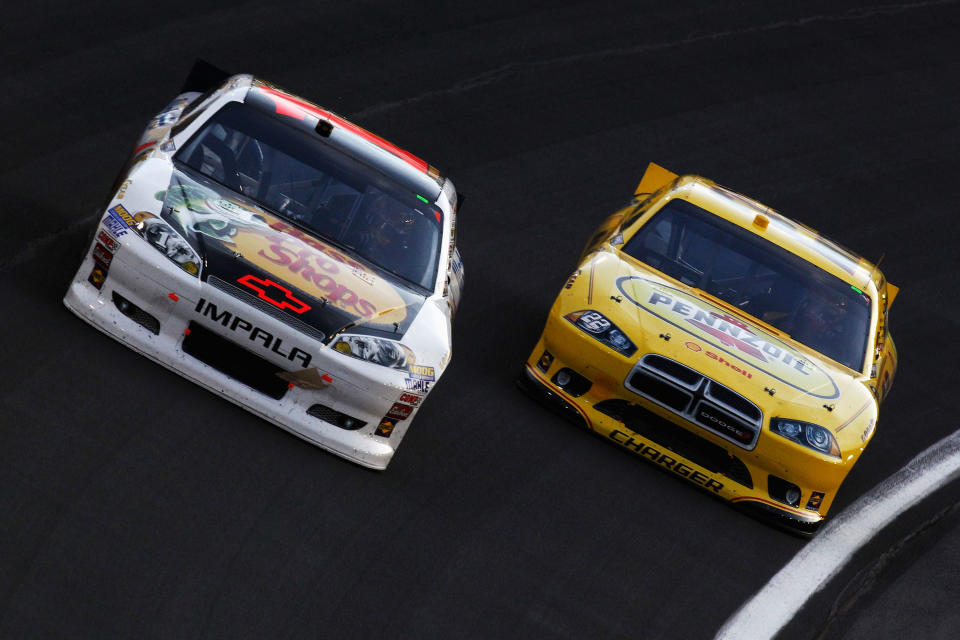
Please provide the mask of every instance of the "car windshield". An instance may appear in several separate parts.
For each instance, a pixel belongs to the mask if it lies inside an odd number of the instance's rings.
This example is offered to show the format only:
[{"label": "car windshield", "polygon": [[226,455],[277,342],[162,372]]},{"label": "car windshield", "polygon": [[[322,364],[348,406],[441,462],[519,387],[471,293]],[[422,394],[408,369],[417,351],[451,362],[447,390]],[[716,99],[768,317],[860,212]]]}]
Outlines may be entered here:
[{"label": "car windshield", "polygon": [[624,252],[659,271],[708,293],[787,334],[796,341],[856,371],[862,370],[869,333],[872,306],[867,296],[844,281],[773,243],[682,199],[671,199],[623,247]]},{"label": "car windshield", "polygon": [[220,109],[177,153],[176,160],[269,209],[306,230],[353,252],[359,257],[408,282],[430,291],[434,289],[442,234],[442,213],[386,176],[326,143],[319,134],[310,135],[241,103],[233,102]]}]

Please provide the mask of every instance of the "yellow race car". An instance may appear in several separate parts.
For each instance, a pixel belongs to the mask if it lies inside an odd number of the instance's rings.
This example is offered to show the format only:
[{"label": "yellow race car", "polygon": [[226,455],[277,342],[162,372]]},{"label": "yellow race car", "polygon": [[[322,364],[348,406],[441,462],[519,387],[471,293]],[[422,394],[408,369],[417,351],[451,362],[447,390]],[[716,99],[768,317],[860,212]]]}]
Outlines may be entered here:
[{"label": "yellow race car", "polygon": [[592,237],[552,307],[543,332],[523,369],[521,386],[601,436],[712,493],[805,536],[816,533],[841,484],[875,433],[879,404],[891,388],[898,357],[888,328],[887,313],[898,291],[874,265],[764,205],[698,176],[679,176],[651,163],[629,205],[608,218]]}]

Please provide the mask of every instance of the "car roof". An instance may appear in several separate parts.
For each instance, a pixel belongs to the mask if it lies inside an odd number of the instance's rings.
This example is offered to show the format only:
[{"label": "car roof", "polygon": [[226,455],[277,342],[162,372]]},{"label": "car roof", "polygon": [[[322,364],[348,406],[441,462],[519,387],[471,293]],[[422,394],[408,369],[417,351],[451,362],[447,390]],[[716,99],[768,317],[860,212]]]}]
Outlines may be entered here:
[{"label": "car roof", "polygon": [[765,238],[852,285],[862,288],[868,287],[877,268],[873,264],[813,230],[748,197],[720,186],[708,179],[697,176],[683,176],[678,178],[664,195],[665,200],[681,197],[739,226]]}]

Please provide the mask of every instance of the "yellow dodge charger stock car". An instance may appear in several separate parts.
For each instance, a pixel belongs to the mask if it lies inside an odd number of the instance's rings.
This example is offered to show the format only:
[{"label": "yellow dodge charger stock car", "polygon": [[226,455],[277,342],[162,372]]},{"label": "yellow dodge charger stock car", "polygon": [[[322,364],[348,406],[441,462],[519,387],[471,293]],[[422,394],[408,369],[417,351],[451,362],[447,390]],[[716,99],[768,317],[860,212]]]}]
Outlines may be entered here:
[{"label": "yellow dodge charger stock car", "polygon": [[874,435],[880,402],[890,390],[898,358],[888,327],[887,313],[898,291],[874,265],[764,205],[698,176],[679,176],[650,163],[630,205],[610,216],[592,237],[552,307],[543,332],[523,369],[520,386],[601,436],[701,488],[807,537],[816,533],[844,479]]}]

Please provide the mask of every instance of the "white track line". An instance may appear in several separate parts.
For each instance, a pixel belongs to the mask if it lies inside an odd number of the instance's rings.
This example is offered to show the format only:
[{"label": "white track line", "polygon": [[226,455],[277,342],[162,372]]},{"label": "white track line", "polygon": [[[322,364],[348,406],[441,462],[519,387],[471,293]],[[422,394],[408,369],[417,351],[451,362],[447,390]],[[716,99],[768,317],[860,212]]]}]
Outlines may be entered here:
[{"label": "white track line", "polygon": [[826,523],[819,533],[750,600],[743,605],[724,625],[717,634],[716,640],[759,640],[773,638],[794,616],[812,595],[828,583],[846,563],[854,553],[884,527],[904,511],[943,485],[960,476],[960,430],[928,448],[904,467]]}]

